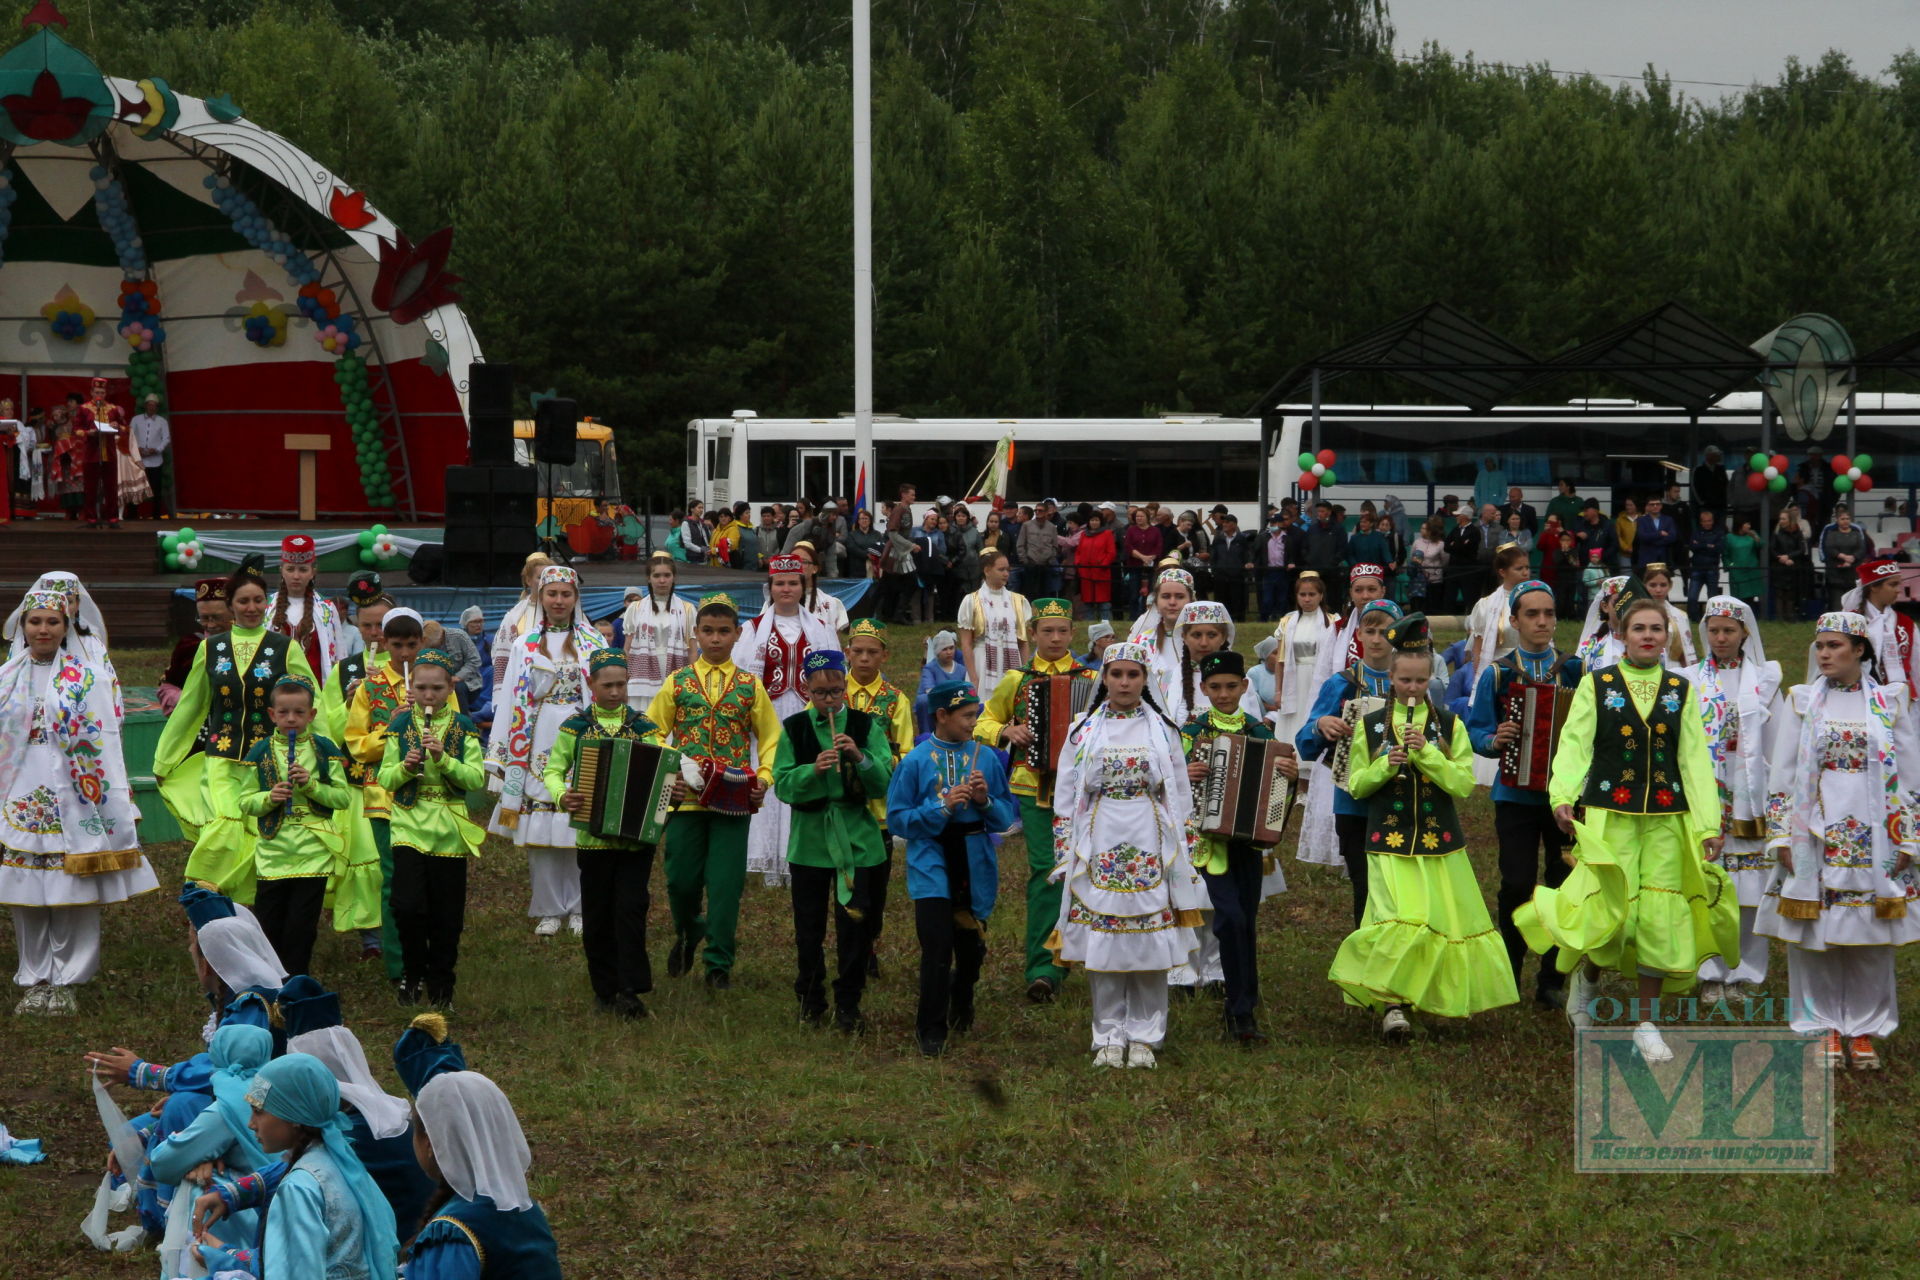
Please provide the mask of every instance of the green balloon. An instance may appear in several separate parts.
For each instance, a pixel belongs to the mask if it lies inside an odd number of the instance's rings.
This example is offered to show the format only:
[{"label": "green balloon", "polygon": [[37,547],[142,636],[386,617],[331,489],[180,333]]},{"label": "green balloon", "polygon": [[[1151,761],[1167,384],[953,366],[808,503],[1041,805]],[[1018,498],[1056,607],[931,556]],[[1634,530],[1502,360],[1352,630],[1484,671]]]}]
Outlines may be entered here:
[{"label": "green balloon", "polygon": [[1316,460],[1315,455],[1310,452],[1301,452],[1298,457],[1298,464],[1303,471],[1310,471]]},{"label": "green balloon", "polygon": [[168,552],[164,558],[166,567],[171,570],[177,570],[180,566],[180,558],[177,553]]},{"label": "green balloon", "polygon": [[1754,452],[1748,460],[1750,468],[1755,471],[1764,471],[1769,464],[1769,456],[1763,452]]},{"label": "green balloon", "polygon": [[1320,478],[1321,488],[1330,487],[1337,483],[1337,475],[1334,470],[1329,469],[1322,473]]},{"label": "green balloon", "polygon": [[371,548],[375,535],[370,531],[362,531],[357,536],[358,546],[363,549]]},{"label": "green balloon", "polygon": [[373,552],[368,549],[363,549],[358,552],[359,559],[362,564],[370,567],[376,565],[376,558]]},{"label": "green balloon", "polygon": [[372,533],[377,537],[388,533],[388,529],[386,525],[377,523],[372,526]]},{"label": "green balloon", "polygon": [[189,541],[194,539],[196,535],[192,529],[188,527],[184,527],[179,530],[177,535],[180,540],[185,541]]},{"label": "green balloon", "polygon": [[163,536],[162,545],[164,551],[171,553],[178,550],[181,539],[180,535],[176,533],[168,533]]},{"label": "green balloon", "polygon": [[1834,491],[1843,493],[1851,491],[1854,486],[1854,481],[1848,476],[1843,473],[1834,477],[1833,482]]},{"label": "green balloon", "polygon": [[1864,472],[1870,471],[1873,465],[1873,460],[1870,454],[1861,453],[1854,456],[1852,460],[1854,465]]},{"label": "green balloon", "polygon": [[1787,487],[1787,481],[1785,476],[1781,475],[1777,475],[1768,482],[1768,488],[1770,492],[1776,493],[1785,491]]}]

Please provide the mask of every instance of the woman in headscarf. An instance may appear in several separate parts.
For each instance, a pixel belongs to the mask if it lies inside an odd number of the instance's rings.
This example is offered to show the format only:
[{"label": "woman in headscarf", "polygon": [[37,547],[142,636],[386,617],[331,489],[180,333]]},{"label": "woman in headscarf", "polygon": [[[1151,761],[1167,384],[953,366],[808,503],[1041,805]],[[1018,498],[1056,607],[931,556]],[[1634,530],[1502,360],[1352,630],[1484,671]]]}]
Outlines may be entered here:
[{"label": "woman in headscarf", "polygon": [[588,663],[603,641],[581,611],[578,574],[569,567],[550,565],[540,570],[535,594],[541,626],[513,641],[504,678],[496,687],[496,711],[489,737],[487,760],[490,786],[500,797],[488,829],[527,850],[531,883],[529,915],[537,920],[535,933],[545,938],[559,933],[563,917],[574,934],[582,932],[576,838],[569,814],[559,808],[542,781],[546,760],[563,722],[588,707],[591,678]]},{"label": "woman in headscarf", "polygon": [[[149,1167],[161,1193],[158,1200],[162,1215],[173,1196],[198,1194],[184,1185],[190,1181],[200,1187],[208,1186],[210,1170],[201,1167],[217,1164],[224,1174],[237,1177],[263,1170],[269,1162],[250,1129],[250,1109],[244,1098],[252,1077],[271,1059],[272,1036],[265,1028],[232,1023],[217,1030],[208,1046],[212,1071],[207,1087],[213,1101],[183,1127],[154,1143],[149,1152]],[[230,1218],[216,1237],[232,1248],[253,1244],[257,1231],[257,1213],[247,1209]]]},{"label": "woman in headscarf", "polygon": [[261,1147],[283,1161],[288,1169],[261,1209],[260,1245],[254,1272],[262,1280],[385,1280],[395,1274],[398,1241],[393,1210],[348,1142],[338,1084],[330,1070],[315,1056],[295,1053],[271,1061],[254,1077],[244,1097],[253,1110],[251,1125]]},{"label": "woman in headscarf", "polygon": [[677,574],[673,557],[664,551],[656,551],[647,563],[648,593],[626,607],[622,620],[629,677],[628,681],[629,707],[644,711],[672,673],[690,662],[694,654],[695,607],[675,594]]},{"label": "woman in headscarf", "polygon": [[271,692],[280,677],[291,672],[318,686],[304,653],[289,637],[265,628],[268,598],[262,557],[250,554],[228,580],[227,595],[234,619],[231,630],[202,641],[173,714],[169,717],[155,750],[153,773],[166,796],[165,780],[188,759],[197,734],[205,729],[201,784],[205,819],[185,868],[188,879],[207,881],[239,902],[251,903],[255,892],[254,833],[239,809],[239,797],[254,771],[244,757],[271,732],[268,709]]},{"label": "woman in headscarf", "polygon": [[1615,632],[1614,621],[1617,608],[1631,599],[1636,592],[1629,589],[1633,580],[1624,574],[1606,578],[1589,603],[1576,651],[1584,672],[1591,672],[1620,663],[1624,651],[1620,637]]},{"label": "woman in headscarf", "polygon": [[1722,845],[1717,859],[1733,883],[1740,905],[1740,956],[1711,958],[1702,965],[1700,1000],[1715,1003],[1742,985],[1757,987],[1767,977],[1769,940],[1754,933],[1755,919],[1774,859],[1766,844],[1768,745],[1782,714],[1780,664],[1767,661],[1755,616],[1749,604],[1735,597],[1717,595],[1707,600],[1699,630],[1704,659],[1681,673],[1696,685],[1722,807]]},{"label": "woman in headscarf", "polygon": [[26,990],[15,1013],[70,1015],[78,1010],[73,988],[91,978],[99,966],[100,906],[158,888],[156,877],[140,853],[135,806],[121,750],[120,725],[110,672],[87,659],[72,632],[64,593],[34,590],[23,599],[19,612],[23,650],[0,667],[0,801],[5,803],[6,823],[0,831],[0,900],[11,907],[19,961],[14,981]]},{"label": "woman in headscarf", "polygon": [[1823,1037],[1822,1056],[1833,1067],[1849,1059],[1854,1069],[1877,1069],[1882,1062],[1872,1041],[1892,1035],[1898,1023],[1894,949],[1920,940],[1920,876],[1914,871],[1920,748],[1909,685],[1875,680],[1870,625],[1862,614],[1842,611],[1824,614],[1816,625],[1808,683],[1791,688],[1771,744],[1767,845],[1778,856],[1756,914],[1754,933],[1787,941],[1790,1026],[1800,1034]]},{"label": "woman in headscarf", "polygon": [[1194,576],[1175,562],[1163,560],[1153,591],[1150,607],[1135,620],[1127,636],[1127,643],[1145,644],[1154,653],[1149,683],[1161,705],[1166,706],[1179,685],[1185,648],[1181,641],[1178,625],[1182,610],[1196,598]]},{"label": "woman in headscarf", "polygon": [[[114,678],[115,715],[119,715],[119,684],[108,654],[108,636],[101,611],[78,577],[71,572],[54,570],[43,573],[32,587],[35,592],[52,592],[61,596],[69,625],[68,647],[78,652],[89,662],[102,667]],[[24,602],[6,621],[3,634],[9,645],[9,656],[16,656],[25,650],[26,642],[20,624],[24,615]]]},{"label": "woman in headscarf", "polygon": [[941,630],[934,633],[926,643],[925,660],[914,701],[914,709],[917,732],[923,735],[932,732],[931,715],[928,705],[929,691],[939,685],[957,680],[966,681],[970,679],[955,633],[949,630]]},{"label": "woman in headscarf", "polygon": [[537,599],[539,574],[554,562],[546,553],[536,551],[527,556],[521,571],[522,596],[508,611],[494,634],[491,649],[495,698],[497,704],[514,642],[540,626],[541,612]]}]

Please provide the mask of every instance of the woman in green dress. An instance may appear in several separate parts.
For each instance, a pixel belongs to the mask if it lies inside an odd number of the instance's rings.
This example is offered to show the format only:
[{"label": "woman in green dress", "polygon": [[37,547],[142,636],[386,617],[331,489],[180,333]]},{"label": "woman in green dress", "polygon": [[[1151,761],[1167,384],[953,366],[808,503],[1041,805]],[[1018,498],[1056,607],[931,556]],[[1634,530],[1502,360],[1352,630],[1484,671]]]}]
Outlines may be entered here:
[{"label": "woman in green dress", "polygon": [[1723,561],[1728,573],[1728,593],[1748,604],[1758,615],[1765,595],[1765,572],[1762,561],[1763,549],[1762,541],[1755,532],[1751,518],[1737,515],[1732,520],[1732,527],[1724,542]]},{"label": "woman in green dress", "polygon": [[1578,688],[1553,759],[1548,795],[1558,825],[1576,838],[1575,865],[1559,888],[1540,887],[1514,912],[1514,921],[1535,953],[1559,947],[1558,967],[1571,974],[1566,1013],[1576,1029],[1592,1024],[1591,1002],[1600,969],[1612,970],[1637,981],[1635,1047],[1649,1064],[1672,1059],[1658,1028],[1660,994],[1692,990],[1700,964],[1711,956],[1739,958],[1739,904],[1726,872],[1715,862],[1721,846],[1721,805],[1697,694],[1687,677],[1662,665],[1668,642],[1666,605],[1657,599],[1636,596],[1619,613],[1623,660],[1587,673]]}]

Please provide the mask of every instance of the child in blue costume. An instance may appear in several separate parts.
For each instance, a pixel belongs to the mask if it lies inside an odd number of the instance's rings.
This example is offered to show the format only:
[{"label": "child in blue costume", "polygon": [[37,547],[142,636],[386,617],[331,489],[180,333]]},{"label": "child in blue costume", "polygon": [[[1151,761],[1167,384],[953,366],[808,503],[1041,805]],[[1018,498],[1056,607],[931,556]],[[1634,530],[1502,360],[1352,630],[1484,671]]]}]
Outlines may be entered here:
[{"label": "child in blue costume", "polygon": [[984,930],[997,896],[999,869],[990,832],[1006,831],[1018,818],[1018,807],[1009,790],[1005,767],[993,752],[971,738],[982,702],[970,683],[953,680],[929,691],[934,735],[918,744],[896,767],[888,791],[888,830],[905,839],[908,891],[916,906],[916,927],[922,950],[916,1036],[923,1055],[943,1053],[949,1032],[970,1030],[974,1014],[974,989],[985,953]]},{"label": "child in blue costume", "polygon": [[437,1014],[422,1014],[401,1037],[394,1049],[395,1069],[415,1099],[414,1146],[421,1167],[439,1183],[425,1222],[407,1248],[407,1280],[560,1280],[557,1246],[544,1212],[528,1191],[525,1177],[532,1158],[512,1105],[490,1078],[468,1070],[459,1045],[449,1040],[445,1019]]},{"label": "child in blue costume", "polygon": [[[250,1111],[244,1099],[248,1083],[269,1058],[273,1040],[263,1028],[236,1024],[219,1028],[209,1045],[213,1069],[209,1081],[213,1105],[203,1107],[185,1127],[154,1143],[149,1153],[150,1167],[158,1193],[159,1215],[164,1225],[165,1209],[174,1194],[197,1195],[197,1189],[185,1184],[189,1174],[199,1166],[215,1161],[223,1174],[243,1175],[260,1169],[269,1163],[249,1127]],[[251,1245],[257,1230],[257,1215],[250,1211],[236,1216],[219,1231],[218,1240],[239,1245]]]}]

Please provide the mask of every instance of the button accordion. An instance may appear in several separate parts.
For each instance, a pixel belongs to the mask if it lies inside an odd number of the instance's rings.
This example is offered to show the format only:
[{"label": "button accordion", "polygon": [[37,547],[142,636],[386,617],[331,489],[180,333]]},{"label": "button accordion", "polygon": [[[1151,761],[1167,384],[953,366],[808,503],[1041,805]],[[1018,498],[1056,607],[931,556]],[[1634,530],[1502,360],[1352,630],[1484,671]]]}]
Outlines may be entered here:
[{"label": "button accordion", "polygon": [[574,789],[586,795],[587,803],[570,818],[572,827],[593,836],[656,843],[661,839],[671,808],[672,785],[681,768],[679,751],[630,739],[597,739],[582,739],[577,745]]},{"label": "button accordion", "polygon": [[1505,786],[1523,790],[1544,792],[1548,786],[1553,754],[1572,704],[1574,691],[1558,685],[1516,680],[1509,682],[1500,694],[1499,709],[1501,721],[1519,726],[1519,733],[1501,752],[1498,780]]},{"label": "button accordion", "polygon": [[1335,784],[1341,790],[1347,790],[1350,771],[1351,748],[1355,735],[1361,731],[1361,721],[1368,715],[1386,706],[1386,698],[1359,694],[1349,699],[1342,710],[1341,718],[1351,732],[1333,744],[1328,766]]},{"label": "button accordion", "polygon": [[1221,734],[1212,740],[1202,758],[1208,769],[1200,796],[1196,797],[1197,827],[1203,835],[1267,846],[1279,843],[1294,807],[1297,782],[1280,772],[1280,760],[1296,756],[1294,746],[1284,742],[1253,739],[1241,734]]},{"label": "button accordion", "polygon": [[1056,771],[1057,763],[1072,725],[1091,707],[1098,681],[1084,676],[1056,674],[1033,676],[1021,686],[1017,720],[1033,732],[1033,740],[1020,750],[1019,762],[1039,774],[1050,775]]}]

